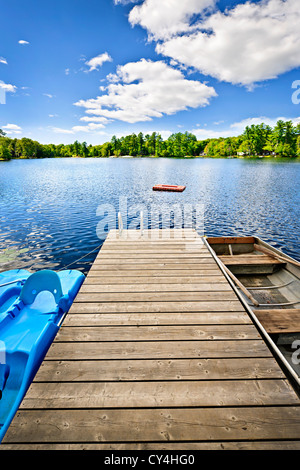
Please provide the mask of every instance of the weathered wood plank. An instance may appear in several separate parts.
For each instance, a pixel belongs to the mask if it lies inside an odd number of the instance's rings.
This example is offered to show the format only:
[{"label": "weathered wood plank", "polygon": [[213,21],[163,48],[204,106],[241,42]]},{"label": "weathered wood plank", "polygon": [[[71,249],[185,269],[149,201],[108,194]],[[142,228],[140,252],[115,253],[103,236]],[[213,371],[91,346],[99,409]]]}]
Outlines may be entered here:
[{"label": "weathered wood plank", "polygon": [[127,248],[116,248],[114,249],[102,248],[99,252],[97,259],[100,260],[107,258],[113,259],[116,258],[152,258],[157,259],[166,258],[170,258],[187,259],[192,258],[207,259],[211,258],[209,251],[202,249],[204,248],[189,250],[180,248],[174,249],[166,249],[164,250],[156,248],[148,249],[134,248],[132,247],[131,249]]},{"label": "weathered wood plank", "polygon": [[167,302],[169,301],[161,302],[145,302],[141,301],[131,302],[120,302],[94,303],[90,302],[86,303],[82,302],[75,302],[71,307],[70,312],[83,313],[147,313],[168,312],[172,313],[181,312],[197,312],[220,311],[237,312],[241,310],[241,304],[239,300],[229,301],[220,300],[218,301],[209,301],[182,302]]},{"label": "weathered wood plank", "polygon": [[117,246],[115,247],[108,247],[104,246],[98,254],[98,259],[99,257],[103,258],[111,256],[116,257],[118,256],[127,258],[141,256],[146,258],[151,257],[157,258],[170,257],[197,257],[206,258],[210,256],[210,254],[206,248],[193,246],[193,248],[172,248],[167,245],[165,248],[153,247],[148,247],[142,248],[138,246],[135,247],[125,246],[122,248]]},{"label": "weathered wood plank", "polygon": [[183,340],[214,340],[237,339],[257,339],[261,337],[254,325],[231,325],[229,329],[227,325],[199,326],[194,325],[192,326],[183,325],[177,326],[172,325],[170,326],[123,326],[118,327],[116,326],[93,326],[67,327],[61,328],[56,337],[56,342],[68,341],[72,342],[77,341],[81,342],[86,341],[158,341]]},{"label": "weathered wood plank", "polygon": [[220,260],[226,265],[256,265],[279,264],[283,264],[283,262],[272,257],[265,255],[247,255],[249,256],[243,255],[236,255],[231,256],[224,255],[220,256],[219,255]]},{"label": "weathered wood plank", "polygon": [[110,250],[116,250],[129,249],[134,250],[135,248],[138,250],[147,249],[152,249],[153,251],[160,250],[174,250],[178,249],[182,250],[194,250],[192,249],[202,250],[207,252],[209,251],[202,241],[196,238],[197,239],[189,240],[182,239],[176,240],[157,240],[153,241],[149,240],[138,240],[138,244],[136,240],[130,241],[131,240],[125,241],[120,240],[114,241],[106,239],[105,243],[102,245],[101,250],[107,249]]},{"label": "weathered wood plank", "polygon": [[79,293],[76,298],[76,303],[81,302],[87,303],[104,302],[165,302],[163,301],[172,302],[197,301],[234,301],[238,299],[235,293],[232,291],[223,291],[185,292],[127,292],[107,293],[103,292],[89,293]]},{"label": "weathered wood plank", "polygon": [[253,237],[209,237],[208,236],[207,241],[210,245],[217,244],[251,244],[255,243],[255,238]]},{"label": "weathered wood plank", "polygon": [[206,263],[200,263],[195,260],[195,262],[190,262],[190,263],[171,260],[164,262],[146,262],[145,260],[141,260],[141,263],[119,262],[113,263],[109,261],[106,265],[104,262],[100,264],[94,263],[90,271],[93,272],[98,270],[105,271],[103,270],[114,271],[143,270],[145,273],[148,270],[156,271],[157,270],[193,270],[199,273],[200,271],[205,270],[209,271],[210,270],[214,271],[219,274],[219,269],[215,263],[210,261]]},{"label": "weathered wood plank", "polygon": [[20,409],[51,409],[62,408],[66,409],[95,408],[129,408],[160,407],[167,408],[171,407],[242,406],[299,405],[299,399],[288,383],[283,380],[232,380],[230,381],[220,381],[217,387],[214,381],[191,381],[187,383],[183,381],[153,382],[99,382],[77,383],[75,387],[72,382],[50,383],[45,387],[43,383],[33,383],[24,399]]},{"label": "weathered wood plank", "polygon": [[19,411],[12,423],[9,434],[5,437],[5,442],[29,443],[40,442],[90,442],[108,441],[112,442],[171,441],[188,441],[203,440],[207,441],[224,440],[262,440],[299,439],[300,419],[300,406],[269,407],[207,408],[161,409],[146,409],[64,410],[27,410]]},{"label": "weathered wood plank", "polygon": [[121,267],[129,265],[136,265],[138,268],[140,265],[147,267],[157,268],[162,268],[165,266],[181,265],[188,266],[193,265],[193,269],[210,266],[216,267],[216,263],[212,258],[206,257],[166,257],[156,258],[150,256],[146,258],[141,256],[136,258],[132,257],[114,257],[116,258],[108,257],[98,257],[95,261],[93,265],[94,267],[111,265],[112,266],[117,265]]},{"label": "weathered wood plank", "polygon": [[143,451],[162,450],[168,450],[166,451],[177,450],[181,451],[188,450],[194,451],[201,450],[263,450],[300,450],[300,441],[288,441],[290,440],[276,441],[243,441],[227,442],[223,441],[203,442],[153,442],[125,443],[121,442],[115,443],[65,443],[21,444],[16,443],[12,444],[2,444],[1,449],[5,451],[14,450],[24,450],[35,451],[44,450],[48,451],[85,450],[94,451],[117,450],[121,452],[131,450]]},{"label": "weathered wood plank", "polygon": [[268,333],[272,334],[283,333],[296,333],[300,332],[300,309],[274,309],[272,310],[255,310],[255,314],[258,319],[264,327]]},{"label": "weathered wood plank", "polygon": [[54,342],[49,349],[46,358],[50,360],[116,359],[152,359],[196,358],[257,357],[271,357],[271,353],[262,340],[246,340],[204,341],[165,341],[161,342],[151,341],[146,342],[142,341],[136,342],[77,342],[76,345],[72,342],[68,342],[64,343]]},{"label": "weathered wood plank", "polygon": [[159,230],[139,232],[125,230],[120,238],[118,231],[111,231],[97,257],[72,307],[48,352],[4,440],[3,448],[42,448],[106,448],[152,448],[182,449],[186,446],[209,448],[259,448],[267,442],[276,449],[300,445],[300,401],[274,358],[202,240],[194,230]]},{"label": "weathered wood plank", "polygon": [[145,229],[142,234],[139,230],[128,230],[124,229],[121,235],[119,235],[119,230],[112,229],[109,233],[106,238],[107,241],[125,241],[132,240],[130,241],[165,240],[195,240],[193,239],[202,240],[194,229],[165,229]]},{"label": "weathered wood plank", "polygon": [[106,272],[97,271],[97,273],[87,275],[86,279],[83,285],[90,285],[92,284],[101,285],[105,284],[118,286],[121,284],[130,284],[134,285],[145,284],[149,285],[154,284],[176,284],[180,283],[184,286],[189,284],[214,283],[223,284],[228,282],[225,277],[215,273],[215,272],[210,275],[205,275],[201,276],[199,273],[190,277],[186,272],[184,276],[169,275],[169,271],[167,274],[153,272],[153,275],[147,275],[143,272],[138,276],[132,276],[131,270],[126,276],[117,274],[108,276],[107,277]]},{"label": "weathered wood plank", "polygon": [[[131,381],[190,380],[226,380],[267,379],[281,379],[285,377],[274,358],[248,358],[243,358],[197,359],[166,359],[122,360],[78,360],[74,361],[70,360],[45,360],[35,377],[34,382],[64,382],[117,381]],[[214,382],[216,389],[218,383]],[[188,383],[185,387],[188,391]],[[48,384],[44,384],[45,389]]]},{"label": "weathered wood plank", "polygon": [[85,282],[80,289],[80,294],[101,293],[123,293],[156,292],[156,293],[163,292],[167,293],[174,292],[197,292],[228,291],[232,292],[231,286],[226,282],[189,284],[175,283],[165,284],[161,283],[127,284],[116,285],[112,284],[100,284]]},{"label": "weathered wood plank", "polygon": [[208,325],[206,324],[228,325],[229,330],[232,324],[252,324],[250,317],[244,312],[226,312],[176,313],[153,313],[137,314],[133,313],[129,314],[123,313],[120,314],[116,313],[108,314],[110,313],[100,314],[96,313],[92,314],[84,313],[85,314],[76,313],[76,307],[75,305],[71,313],[68,314],[64,321],[63,326],[100,326],[137,325]]},{"label": "weathered wood plank", "polygon": [[[118,269],[118,267],[112,267],[108,266],[102,269],[102,267],[92,267],[89,272],[88,277],[97,276],[95,277],[105,276],[106,279],[115,276],[132,277],[151,277],[152,279],[164,277],[163,278],[174,276],[177,278],[180,277],[184,283],[185,281],[185,277],[189,278],[193,276],[198,277],[201,273],[205,276],[220,276],[220,270],[212,266],[211,269],[202,268],[201,269],[192,269],[185,266],[184,269],[179,266],[175,269],[160,269],[154,268],[150,269],[146,269],[140,266],[135,268],[132,265],[132,269]],[[116,278],[116,282],[118,281]]]},{"label": "weathered wood plank", "polygon": [[88,450],[92,451],[117,450],[121,451],[136,450],[165,450],[169,451],[174,450],[246,450],[300,450],[300,441],[296,440],[268,441],[242,441],[224,441],[202,442],[150,442],[128,443],[119,442],[115,443],[74,443],[54,443],[32,444],[20,444],[16,443],[12,444],[2,444],[1,450],[28,450],[32,451],[39,450],[55,450],[59,451],[74,450]]}]

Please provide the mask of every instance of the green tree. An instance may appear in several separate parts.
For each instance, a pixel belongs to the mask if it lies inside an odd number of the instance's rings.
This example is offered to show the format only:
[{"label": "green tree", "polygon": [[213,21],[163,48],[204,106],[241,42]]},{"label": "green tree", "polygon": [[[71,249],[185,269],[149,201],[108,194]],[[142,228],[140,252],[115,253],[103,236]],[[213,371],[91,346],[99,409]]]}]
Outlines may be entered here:
[{"label": "green tree", "polygon": [[10,139],[3,136],[0,136],[0,160],[9,160],[12,158],[12,154],[10,148]]},{"label": "green tree", "polygon": [[246,126],[245,130],[243,134],[246,143],[244,148],[247,148],[247,153],[250,155],[260,155],[264,153],[265,147],[271,135],[272,131],[270,126],[263,124],[256,125]]},{"label": "green tree", "polygon": [[297,138],[296,149],[296,155],[299,156],[300,156],[300,134]]}]

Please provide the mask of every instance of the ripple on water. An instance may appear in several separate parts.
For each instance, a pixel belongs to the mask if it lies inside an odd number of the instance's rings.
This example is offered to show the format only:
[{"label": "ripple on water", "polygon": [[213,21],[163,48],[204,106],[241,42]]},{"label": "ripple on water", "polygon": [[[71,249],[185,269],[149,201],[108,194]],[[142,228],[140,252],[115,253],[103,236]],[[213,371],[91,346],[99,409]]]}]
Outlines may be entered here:
[{"label": "ripple on water", "polygon": [[[87,272],[103,240],[98,237],[101,232],[101,221],[104,214],[106,223],[105,229],[116,227],[118,210],[122,210],[124,226],[138,227],[137,216],[141,208],[150,228],[165,226],[178,226],[182,226],[182,213],[188,214],[191,207],[198,210],[193,213],[193,221],[200,232],[213,236],[228,235],[256,235],[300,261],[299,234],[299,199],[300,163],[257,160],[251,161],[236,159],[162,159],[141,158],[137,159],[53,159],[0,162],[0,270],[22,268],[35,270],[45,268],[60,269],[72,263],[71,267]],[[157,183],[187,185],[183,193],[152,192],[152,186]],[[175,210],[170,217],[170,208]]]}]

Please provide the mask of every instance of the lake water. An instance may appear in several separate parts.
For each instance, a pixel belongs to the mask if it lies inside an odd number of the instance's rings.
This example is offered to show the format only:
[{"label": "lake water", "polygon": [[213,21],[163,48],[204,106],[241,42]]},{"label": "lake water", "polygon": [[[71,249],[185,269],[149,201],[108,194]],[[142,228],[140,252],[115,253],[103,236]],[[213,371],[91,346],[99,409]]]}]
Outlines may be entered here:
[{"label": "lake water", "polygon": [[[247,160],[239,159],[170,159],[158,158],[76,159],[15,160],[8,162],[0,162],[0,271],[17,268],[37,270],[46,268],[58,270],[72,263],[70,268],[79,269],[86,273],[94,259],[102,242],[101,227],[116,228],[117,213],[121,209],[124,226],[137,227],[139,211],[142,207],[144,214],[144,225],[153,228],[162,227],[171,213],[171,226],[192,225],[202,234],[216,236],[255,235],[299,260],[300,207],[299,202],[300,162],[264,159]],[[172,184],[187,185],[183,193],[154,192],[152,188],[154,184]],[[182,209],[183,218],[178,215]]]}]

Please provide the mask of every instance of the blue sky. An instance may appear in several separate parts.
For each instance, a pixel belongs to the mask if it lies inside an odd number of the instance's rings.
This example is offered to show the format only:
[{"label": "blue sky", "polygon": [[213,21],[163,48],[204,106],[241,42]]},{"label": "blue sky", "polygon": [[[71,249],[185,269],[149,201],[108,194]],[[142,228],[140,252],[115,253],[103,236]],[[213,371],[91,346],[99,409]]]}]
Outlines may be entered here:
[{"label": "blue sky", "polygon": [[0,127],[11,137],[29,137],[42,143],[69,143],[79,139],[93,145],[109,141],[113,135],[121,136],[136,132],[160,132],[164,138],[175,132],[193,132],[199,139],[240,134],[246,125],[263,121],[272,125],[280,118],[300,122],[300,105],[292,102],[292,84],[300,78],[300,23],[299,0],[228,1],[206,0],[46,0],[39,2],[32,0],[0,0]]}]

